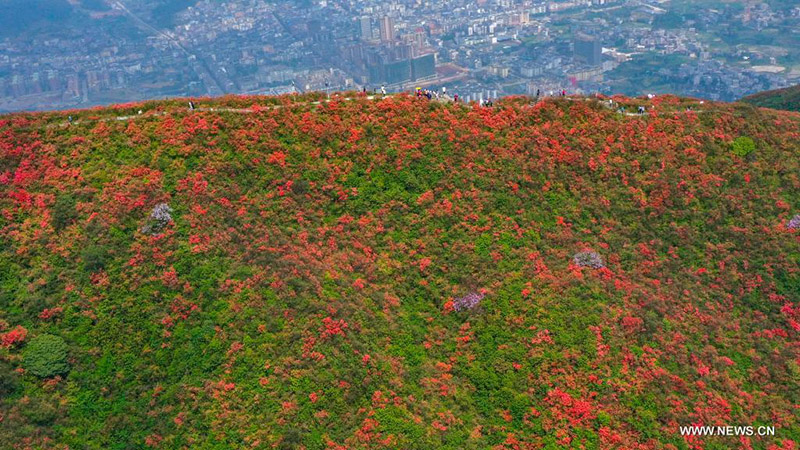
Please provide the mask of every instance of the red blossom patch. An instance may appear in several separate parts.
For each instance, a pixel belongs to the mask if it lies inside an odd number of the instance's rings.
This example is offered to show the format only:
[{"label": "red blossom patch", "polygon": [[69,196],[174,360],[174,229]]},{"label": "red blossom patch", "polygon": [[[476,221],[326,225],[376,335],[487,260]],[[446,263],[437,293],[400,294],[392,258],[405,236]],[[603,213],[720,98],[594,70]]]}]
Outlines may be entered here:
[{"label": "red blossom patch", "polygon": [[27,329],[23,327],[18,325],[10,331],[2,334],[0,334],[0,347],[4,347],[7,348],[24,341],[28,333]]}]

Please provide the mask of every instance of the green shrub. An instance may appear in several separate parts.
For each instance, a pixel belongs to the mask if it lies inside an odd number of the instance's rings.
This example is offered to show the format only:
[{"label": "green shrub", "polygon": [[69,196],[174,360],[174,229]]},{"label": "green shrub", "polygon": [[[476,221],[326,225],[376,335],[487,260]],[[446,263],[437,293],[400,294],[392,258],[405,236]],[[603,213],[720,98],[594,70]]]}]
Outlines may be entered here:
[{"label": "green shrub", "polygon": [[82,258],[84,262],[84,267],[86,271],[91,272],[97,272],[97,271],[105,268],[109,258],[107,249],[98,245],[91,245],[82,250]]},{"label": "green shrub", "polygon": [[303,440],[303,433],[299,430],[295,428],[290,428],[285,433],[282,441],[278,446],[278,450],[290,450],[295,449],[299,447]]},{"label": "green shrub", "polygon": [[58,232],[74,222],[79,217],[76,207],[77,202],[75,198],[68,194],[57,195],[53,208],[52,219],[53,226]]},{"label": "green shrub", "polygon": [[732,142],[731,146],[731,150],[734,155],[741,157],[745,157],[754,151],[756,147],[754,142],[752,138],[746,136],[742,136],[737,138]]},{"label": "green shrub", "polygon": [[38,397],[31,397],[29,401],[21,411],[22,414],[28,422],[41,426],[49,424],[55,421],[58,416],[58,408],[51,402],[44,398],[36,396]]},{"label": "green shrub", "polygon": [[0,361],[0,398],[5,397],[15,392],[19,386],[19,378],[13,367],[5,361]]},{"label": "green shrub", "polygon": [[36,376],[44,378],[67,373],[69,370],[69,365],[67,361],[67,355],[68,349],[67,345],[61,337],[47,334],[43,334],[32,339],[25,348],[23,355],[24,366],[26,370]]}]

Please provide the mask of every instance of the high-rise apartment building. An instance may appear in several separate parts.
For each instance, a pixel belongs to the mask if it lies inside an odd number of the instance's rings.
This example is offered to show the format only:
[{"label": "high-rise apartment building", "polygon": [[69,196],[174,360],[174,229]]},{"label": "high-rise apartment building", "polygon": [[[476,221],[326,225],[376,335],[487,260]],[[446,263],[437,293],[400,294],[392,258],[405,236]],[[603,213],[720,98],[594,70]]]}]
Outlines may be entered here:
[{"label": "high-rise apartment building", "polygon": [[380,38],[382,42],[387,43],[391,43],[395,41],[394,19],[388,16],[384,16],[380,21]]},{"label": "high-rise apartment building", "polygon": [[360,36],[362,40],[367,41],[372,40],[373,37],[372,32],[372,22],[370,17],[365,16],[359,18]]}]

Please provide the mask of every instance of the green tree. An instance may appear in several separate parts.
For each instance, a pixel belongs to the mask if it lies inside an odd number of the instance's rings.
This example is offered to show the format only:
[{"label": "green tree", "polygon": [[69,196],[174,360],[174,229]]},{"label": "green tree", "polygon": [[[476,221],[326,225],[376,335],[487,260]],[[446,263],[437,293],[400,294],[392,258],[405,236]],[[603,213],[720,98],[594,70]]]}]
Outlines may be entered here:
[{"label": "green tree", "polygon": [[43,334],[32,339],[25,348],[23,355],[23,361],[25,369],[34,375],[44,378],[67,373],[70,368],[67,360],[68,346],[61,337],[47,334]]},{"label": "green tree", "polygon": [[742,136],[737,138],[732,142],[731,147],[732,153],[740,157],[745,157],[754,151],[756,147],[754,142],[752,138],[746,136]]}]

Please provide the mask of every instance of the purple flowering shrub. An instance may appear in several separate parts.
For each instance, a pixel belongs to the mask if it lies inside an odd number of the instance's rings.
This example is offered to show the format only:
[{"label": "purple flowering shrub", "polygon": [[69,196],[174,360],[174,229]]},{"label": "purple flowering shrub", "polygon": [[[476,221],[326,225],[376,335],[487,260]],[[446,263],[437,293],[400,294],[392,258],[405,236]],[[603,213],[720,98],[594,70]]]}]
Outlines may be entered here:
[{"label": "purple flowering shrub", "polygon": [[591,251],[583,251],[576,253],[573,257],[573,261],[577,266],[582,267],[588,267],[596,269],[606,267],[602,259],[598,253]]},{"label": "purple flowering shrub", "polygon": [[153,209],[148,219],[148,223],[141,228],[141,232],[147,234],[159,234],[172,220],[171,214],[172,210],[166,203],[159,203]]},{"label": "purple flowering shrub", "polygon": [[458,312],[460,311],[469,310],[473,309],[479,305],[481,301],[486,295],[475,292],[471,292],[462,297],[456,298],[453,302],[453,309]]},{"label": "purple flowering shrub", "polygon": [[800,214],[796,214],[792,219],[787,222],[786,227],[789,229],[800,229]]}]

